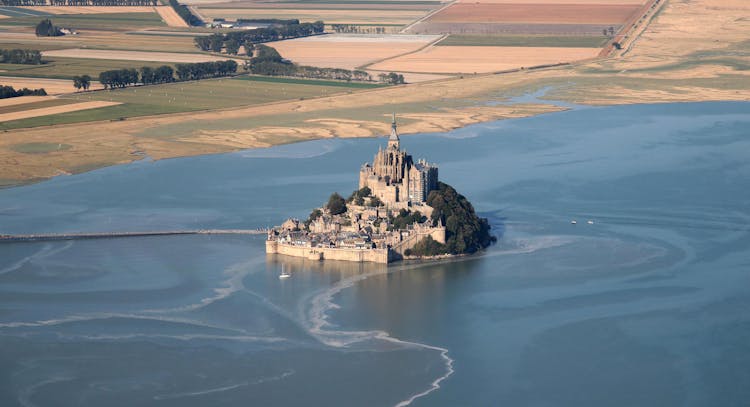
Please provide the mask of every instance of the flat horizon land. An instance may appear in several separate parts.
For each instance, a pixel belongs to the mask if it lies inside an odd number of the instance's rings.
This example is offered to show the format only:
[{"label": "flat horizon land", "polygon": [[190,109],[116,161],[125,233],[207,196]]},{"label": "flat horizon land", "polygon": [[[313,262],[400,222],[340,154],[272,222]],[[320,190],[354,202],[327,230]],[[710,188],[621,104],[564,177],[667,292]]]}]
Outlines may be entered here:
[{"label": "flat horizon land", "polygon": [[[424,76],[432,81],[367,89],[317,83],[303,84],[275,83],[250,81],[250,87],[210,89],[212,81],[166,85],[190,93],[190,98],[165,97],[150,104],[132,94],[153,91],[158,87],[138,87],[111,92],[66,93],[62,87],[59,96],[20,103],[1,101],[0,111],[3,116],[27,110],[44,109],[54,112],[91,100],[124,104],[0,122],[0,185],[11,186],[141,159],[144,155],[157,159],[233,151],[328,137],[370,137],[387,134],[390,112],[398,113],[402,133],[439,132],[480,122],[540,114],[565,109],[539,100],[523,101],[512,98],[545,89],[544,99],[594,105],[750,99],[750,55],[747,50],[750,25],[736,16],[750,14],[750,4],[741,0],[665,0],[630,32],[623,49],[608,56],[541,69],[525,69],[501,73]],[[37,17],[15,21],[13,16],[0,20],[1,31],[0,48],[34,48],[52,51],[61,70],[73,72],[95,66],[139,67],[145,63],[136,61],[79,59],[68,69],[65,64],[77,48],[90,48],[89,54],[117,57],[95,50],[149,51],[149,43],[165,56],[171,49],[184,55],[185,60],[217,57],[192,48],[192,37],[180,33],[202,33],[206,30],[168,27],[155,11],[117,14],[78,14],[64,21],[87,21],[79,36],[56,39],[36,38],[27,20],[37,20],[46,14],[33,10]],[[494,34],[490,37],[463,36],[449,37],[446,44],[428,45],[434,49],[466,49],[498,44],[525,44],[555,47],[554,38],[547,37]],[[410,59],[422,51],[406,47],[404,56],[373,63],[371,68]],[[19,66],[0,65],[0,85],[4,76],[19,78]],[[571,39],[562,46],[597,45],[595,36],[591,39]],[[30,152],[26,145],[64,145],[69,147]],[[353,54],[341,63],[355,64],[363,58]],[[240,96],[237,89],[255,92],[251,99]],[[24,71],[23,80],[35,77],[31,68]],[[88,20],[104,15],[107,23]],[[140,34],[153,29],[154,35]],[[503,4],[500,0],[482,3]],[[346,11],[356,15],[356,7]],[[643,4],[635,1],[617,4]],[[595,4],[612,4],[603,0]]]}]

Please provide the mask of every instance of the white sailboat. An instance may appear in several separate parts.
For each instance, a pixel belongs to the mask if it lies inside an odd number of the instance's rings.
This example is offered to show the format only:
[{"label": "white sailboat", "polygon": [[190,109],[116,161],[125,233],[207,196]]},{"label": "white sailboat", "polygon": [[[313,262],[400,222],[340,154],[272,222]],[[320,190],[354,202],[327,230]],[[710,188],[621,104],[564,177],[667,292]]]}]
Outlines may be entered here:
[{"label": "white sailboat", "polygon": [[284,265],[282,263],[282,270],[280,276],[279,274],[279,279],[286,279],[292,276],[291,275],[291,274],[285,271]]}]

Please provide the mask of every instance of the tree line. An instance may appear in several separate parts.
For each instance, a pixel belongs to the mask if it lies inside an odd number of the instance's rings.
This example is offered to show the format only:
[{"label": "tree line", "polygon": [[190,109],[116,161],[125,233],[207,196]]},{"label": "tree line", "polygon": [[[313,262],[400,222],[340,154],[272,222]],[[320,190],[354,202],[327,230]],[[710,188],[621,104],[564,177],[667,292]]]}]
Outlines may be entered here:
[{"label": "tree line", "polygon": [[238,31],[229,32],[224,34],[219,33],[208,36],[202,36],[194,38],[195,45],[203,51],[221,52],[225,47],[228,54],[237,54],[241,46],[245,47],[246,52],[250,55],[254,45],[259,43],[310,36],[310,35],[323,33],[325,26],[322,21],[318,21],[311,23],[298,23],[298,20],[286,20],[297,23],[280,25],[269,27]]},{"label": "tree line", "polygon": [[60,36],[64,35],[59,27],[53,25],[50,19],[44,19],[38,23],[35,29],[36,36],[41,37],[49,37]]},{"label": "tree line", "polygon": [[49,0],[51,6],[155,6],[159,5],[158,0]]},{"label": "tree line", "polygon": [[46,0],[0,0],[0,5],[5,6],[46,6],[47,4]]},{"label": "tree line", "polygon": [[[273,76],[283,76],[298,77],[312,79],[326,79],[352,81],[372,81],[373,79],[370,74],[365,71],[359,70],[350,70],[338,68],[327,68],[307,66],[301,66],[284,59],[274,48],[261,44],[256,46],[256,56],[249,61],[245,63],[245,69],[254,74]],[[404,84],[405,82],[403,75],[392,72],[388,74],[380,74],[379,78],[381,82],[389,84]]]},{"label": "tree line", "polygon": [[[148,67],[143,67],[138,70],[132,68],[104,71],[99,74],[99,82],[107,89],[123,88],[140,83],[145,85],[154,84],[167,83],[176,81],[197,80],[208,78],[227,76],[236,73],[237,67],[237,62],[230,60],[225,61],[219,61],[184,64],[176,64],[176,70],[170,66],[164,65],[156,68]],[[81,77],[74,77],[74,86],[79,90],[78,83],[86,90],[88,86],[83,86],[83,82],[76,83],[76,78],[80,81]],[[177,79],[174,78],[176,73]]]},{"label": "tree line", "polygon": [[0,49],[0,63],[35,65],[43,64],[41,52],[37,50],[25,49]]},{"label": "tree line", "polygon": [[198,17],[193,14],[187,6],[181,4],[176,0],[169,0],[169,4],[186,23],[190,26],[203,26],[204,22]]},{"label": "tree line", "polygon": [[337,33],[349,33],[380,34],[386,34],[386,27],[380,27],[382,26],[374,27],[362,27],[357,25],[347,24],[332,24],[331,29]]},{"label": "tree line", "polygon": [[11,86],[6,86],[0,85],[0,99],[16,97],[33,95],[34,96],[45,96],[47,95],[46,91],[42,88],[38,89],[32,89],[24,88],[16,90]]}]

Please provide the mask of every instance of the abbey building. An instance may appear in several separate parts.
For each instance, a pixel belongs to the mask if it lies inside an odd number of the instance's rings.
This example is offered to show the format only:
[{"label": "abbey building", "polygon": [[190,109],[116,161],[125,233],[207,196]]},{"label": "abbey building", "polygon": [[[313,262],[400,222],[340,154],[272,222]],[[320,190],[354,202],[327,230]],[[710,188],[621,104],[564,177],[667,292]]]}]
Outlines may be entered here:
[{"label": "abbey building", "polygon": [[359,181],[359,188],[369,187],[373,196],[377,197],[391,208],[407,207],[413,205],[420,205],[425,202],[430,191],[437,189],[438,185],[438,167],[423,160],[413,161],[412,156],[400,149],[400,141],[397,130],[397,126],[394,115],[390,135],[386,149],[380,148],[374,157],[372,164],[368,163],[364,164],[360,170]]}]

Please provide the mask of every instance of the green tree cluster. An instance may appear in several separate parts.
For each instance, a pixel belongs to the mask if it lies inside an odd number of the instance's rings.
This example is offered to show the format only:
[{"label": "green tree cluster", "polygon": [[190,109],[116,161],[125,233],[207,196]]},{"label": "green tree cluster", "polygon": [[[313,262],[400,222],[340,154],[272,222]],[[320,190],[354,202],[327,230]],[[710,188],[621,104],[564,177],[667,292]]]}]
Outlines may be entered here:
[{"label": "green tree cluster", "polygon": [[137,70],[132,68],[125,68],[116,70],[104,71],[99,74],[99,82],[103,85],[105,89],[124,88],[127,86],[133,85],[139,83],[139,75]]},{"label": "green tree cluster", "polygon": [[365,201],[365,198],[370,197],[371,191],[369,187],[365,186],[363,188],[353,191],[349,198],[347,199],[347,203],[353,203],[360,206],[364,205]]},{"label": "green tree cluster", "polygon": [[38,37],[60,36],[64,35],[59,28],[53,25],[50,19],[45,19],[40,21],[35,28],[35,32]]},{"label": "green tree cluster", "polygon": [[33,65],[38,65],[43,63],[42,59],[41,52],[37,50],[25,49],[0,49],[0,63]]},{"label": "green tree cluster", "polygon": [[311,213],[306,221],[304,222],[304,226],[305,230],[309,230],[309,226],[311,225],[313,221],[317,219],[324,214],[322,212],[320,209],[316,208]]},{"label": "green tree cluster", "polygon": [[47,95],[46,91],[42,88],[38,89],[31,89],[25,88],[17,90],[10,86],[6,86],[0,85],[0,99],[2,99],[14,97],[27,96],[31,95],[36,96],[43,96]]},{"label": "green tree cluster", "polygon": [[446,226],[446,251],[453,254],[468,253],[473,253],[488,246],[497,239],[490,234],[490,226],[487,219],[478,217],[475,212],[470,202],[453,188],[445,183],[439,182],[438,189],[430,192],[426,203],[433,208],[432,219],[434,226],[440,221]]},{"label": "green tree cluster", "polygon": [[230,75],[236,73],[237,69],[237,63],[232,60],[227,60],[225,61],[217,61],[176,65],[176,72],[178,79],[182,81],[189,80],[197,80],[214,77],[221,77]]},{"label": "green tree cluster", "polygon": [[434,240],[431,236],[427,236],[427,237],[417,242],[413,248],[404,250],[404,254],[407,256],[415,255],[418,256],[433,256],[440,255],[448,253],[448,249],[445,245],[438,242]]},{"label": "green tree cluster", "polygon": [[387,74],[383,73],[379,74],[379,80],[384,83],[396,85],[397,84],[404,84],[406,83],[403,75],[393,72]]},{"label": "green tree cluster", "polygon": [[194,38],[195,45],[201,50],[206,51],[221,52],[225,47],[228,54],[237,54],[241,46],[245,46],[246,51],[253,49],[255,44],[273,41],[303,37],[323,33],[325,25],[322,21],[318,21],[311,23],[301,23],[297,20],[255,19],[250,20],[238,20],[238,22],[251,22],[262,23],[266,21],[272,21],[273,26],[225,33],[217,33],[210,36],[202,36]]},{"label": "green tree cluster", "polygon": [[169,4],[182,19],[190,26],[203,26],[204,24],[202,20],[191,12],[187,6],[181,4],[176,0],[169,0]]},{"label": "green tree cluster", "polygon": [[418,211],[410,212],[405,209],[401,209],[398,215],[394,217],[392,215],[389,219],[390,227],[389,225],[389,230],[394,230],[407,229],[407,227],[415,223],[423,223],[427,221],[427,218]]},{"label": "green tree cluster", "polygon": [[168,65],[163,65],[157,68],[145,67],[147,66],[141,68],[140,71],[141,82],[145,85],[154,84],[167,83],[175,81],[173,75],[174,71],[172,67]]},{"label": "green tree cluster", "polygon": [[88,75],[82,75],[80,76],[74,76],[73,79],[73,86],[78,90],[82,89],[85,91],[89,89],[91,81],[91,77]]},{"label": "green tree cluster", "polygon": [[256,45],[256,56],[246,63],[245,67],[249,72],[260,75],[279,76],[285,76],[320,79],[347,80],[368,81],[372,79],[368,72],[357,70],[350,70],[335,68],[323,68],[297,65],[283,58],[274,48],[262,44]]},{"label": "green tree cluster", "polygon": [[346,203],[343,197],[341,197],[338,193],[334,193],[330,196],[325,208],[333,215],[337,215],[345,213],[347,210]]}]

